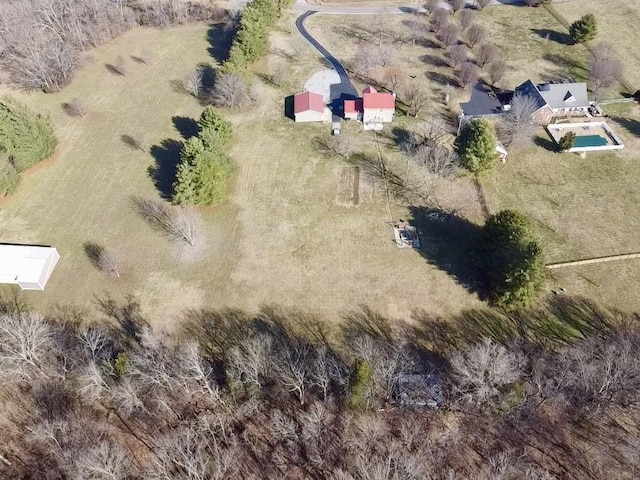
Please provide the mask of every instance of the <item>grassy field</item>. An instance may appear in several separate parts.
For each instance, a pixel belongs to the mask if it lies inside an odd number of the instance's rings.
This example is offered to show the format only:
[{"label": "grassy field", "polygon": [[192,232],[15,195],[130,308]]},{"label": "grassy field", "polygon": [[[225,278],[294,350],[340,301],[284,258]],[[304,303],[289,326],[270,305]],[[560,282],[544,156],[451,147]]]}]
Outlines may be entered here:
[{"label": "grassy field", "polygon": [[[534,219],[543,242],[549,263],[640,251],[640,244],[637,233],[640,229],[640,191],[637,187],[640,170],[638,151],[639,144],[640,108],[610,109],[609,123],[625,142],[625,148],[617,153],[590,153],[583,159],[574,154],[558,154],[550,151],[551,139],[541,128],[537,142],[541,145],[520,151],[512,152],[507,163],[483,181],[492,212],[504,208],[515,208],[528,214]],[[640,308],[640,302],[636,293],[640,287],[640,262],[632,260],[627,262],[618,262],[554,270],[552,286],[567,288],[570,294],[580,294],[623,308]]]},{"label": "grassy field", "polygon": [[[19,95],[32,108],[51,113],[61,143],[55,157],[27,174],[17,194],[3,202],[0,213],[2,241],[55,245],[63,256],[45,291],[21,294],[39,309],[72,303],[82,308],[95,309],[96,301],[111,296],[117,300],[132,294],[153,323],[169,328],[178,323],[184,308],[231,307],[254,309],[271,302],[336,315],[364,303],[391,316],[404,316],[419,308],[441,315],[479,305],[478,300],[445,272],[428,263],[417,251],[400,251],[393,245],[387,205],[380,185],[363,173],[357,207],[345,200],[345,190],[353,189],[353,166],[340,159],[323,157],[312,146],[312,137],[328,134],[329,125],[297,125],[282,116],[282,99],[302,87],[298,84],[278,90],[255,79],[261,100],[245,110],[227,113],[237,133],[232,155],[239,167],[228,203],[201,211],[204,243],[194,252],[158,235],[133,212],[128,201],[131,195],[161,198],[148,170],[157,163],[153,155],[131,150],[120,137],[145,132],[153,145],[182,138],[172,117],[196,117],[202,109],[194,99],[173,89],[172,81],[186,77],[199,62],[210,61],[206,26],[190,26],[159,31],[138,29],[93,52],[91,62],[82,68],[74,82],[61,93]],[[91,240],[117,252],[123,261],[122,278],[109,279],[95,269],[84,252],[83,244]],[[275,52],[257,67],[267,72],[276,65],[291,66],[302,82],[304,76],[326,67],[315,58],[299,65]],[[71,118],[62,113],[61,104],[73,97],[82,98],[90,110],[85,118]],[[119,55],[126,56],[129,69],[126,77],[115,75],[104,65],[113,63]],[[127,58],[150,46],[155,55],[148,67]],[[151,152],[165,164],[175,157],[175,144],[155,149]],[[372,137],[353,125],[352,135],[370,149]],[[397,218],[407,217],[406,204],[391,202],[392,215]]]},{"label": "grassy field", "polygon": [[623,61],[625,68],[625,76],[637,89],[640,84],[640,53],[637,48],[637,28],[640,23],[640,3],[635,0],[590,0],[586,2],[566,2],[555,5],[556,10],[570,23],[587,13],[593,13],[597,19],[598,33],[595,42],[606,42],[611,44]]}]

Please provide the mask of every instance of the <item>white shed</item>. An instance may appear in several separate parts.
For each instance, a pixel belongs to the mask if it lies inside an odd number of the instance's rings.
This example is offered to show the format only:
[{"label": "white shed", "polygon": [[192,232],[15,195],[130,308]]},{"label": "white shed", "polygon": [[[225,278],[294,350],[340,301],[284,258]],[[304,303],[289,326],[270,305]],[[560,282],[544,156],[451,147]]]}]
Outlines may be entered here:
[{"label": "white shed", "polygon": [[44,290],[45,287],[60,257],[58,251],[52,247],[22,245],[0,244],[0,283],[9,284],[16,284],[20,286],[22,290]]}]

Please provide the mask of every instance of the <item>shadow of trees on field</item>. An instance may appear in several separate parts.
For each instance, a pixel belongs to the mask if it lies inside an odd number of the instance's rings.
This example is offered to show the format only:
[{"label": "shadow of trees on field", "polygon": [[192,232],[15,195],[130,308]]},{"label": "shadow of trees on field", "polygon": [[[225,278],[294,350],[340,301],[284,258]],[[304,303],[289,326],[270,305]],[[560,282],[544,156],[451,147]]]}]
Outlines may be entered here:
[{"label": "shadow of trees on field", "polygon": [[142,314],[139,301],[132,295],[128,295],[123,301],[116,301],[108,295],[103,298],[95,298],[94,302],[100,312],[109,319],[116,322],[119,327],[123,342],[126,343],[132,340],[139,342],[143,329],[149,327],[149,324]]},{"label": "shadow of trees on field", "polygon": [[553,152],[557,152],[558,149],[556,145],[553,141],[546,137],[538,135],[536,135],[533,140],[535,144],[536,145],[549,151]]},{"label": "shadow of trees on field", "polygon": [[634,119],[617,116],[610,116],[611,119],[617,123],[623,128],[633,135],[640,136],[640,121]]},{"label": "shadow of trees on field", "polygon": [[433,264],[453,277],[458,283],[469,291],[478,294],[481,298],[485,298],[487,293],[483,287],[474,259],[474,250],[479,243],[481,230],[480,226],[456,215],[437,209],[420,206],[409,206],[413,219],[410,223],[417,228],[420,234],[422,246],[418,251],[428,262]]},{"label": "shadow of trees on field", "polygon": [[441,57],[436,55],[424,54],[419,57],[419,60],[426,64],[435,68],[442,67],[449,67],[450,65]]},{"label": "shadow of trees on field", "polygon": [[182,116],[173,116],[172,119],[175,128],[185,140],[186,140],[197,135],[199,131],[199,127],[197,122],[193,118]]},{"label": "shadow of trees on field", "polygon": [[231,45],[236,32],[235,25],[231,22],[222,22],[220,23],[212,24],[207,31],[207,40],[209,44],[207,51],[211,57],[221,64],[228,58]]},{"label": "shadow of trees on field", "polygon": [[438,72],[430,71],[425,73],[426,77],[430,80],[440,85],[444,86],[449,84],[453,85],[457,85],[458,83],[456,79],[448,75]]},{"label": "shadow of trees on field", "polygon": [[531,29],[531,31],[539,36],[544,39],[564,45],[569,45],[573,44],[573,40],[571,39],[570,35],[564,32],[560,32],[555,30],[547,29]]},{"label": "shadow of trees on field", "polygon": [[83,245],[83,249],[86,255],[94,267],[99,269],[100,267],[99,265],[100,257],[104,251],[104,247],[94,242],[87,241]]},{"label": "shadow of trees on field", "polygon": [[180,154],[182,146],[182,142],[172,139],[164,139],[160,145],[155,145],[151,147],[150,152],[155,160],[155,165],[150,166],[148,171],[162,197],[166,199],[171,199],[173,192],[173,185],[176,179],[177,167],[180,161]]}]

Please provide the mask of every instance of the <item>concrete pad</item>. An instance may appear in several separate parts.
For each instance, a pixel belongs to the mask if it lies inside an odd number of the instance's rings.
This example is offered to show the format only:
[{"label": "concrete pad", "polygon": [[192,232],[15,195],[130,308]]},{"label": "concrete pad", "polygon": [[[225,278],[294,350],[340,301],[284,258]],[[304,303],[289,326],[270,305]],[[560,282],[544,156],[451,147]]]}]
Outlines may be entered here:
[{"label": "concrete pad", "polygon": [[341,81],[339,74],[333,69],[327,69],[315,73],[304,83],[304,90],[321,94],[325,103],[329,103],[331,100],[331,84],[339,84]]}]

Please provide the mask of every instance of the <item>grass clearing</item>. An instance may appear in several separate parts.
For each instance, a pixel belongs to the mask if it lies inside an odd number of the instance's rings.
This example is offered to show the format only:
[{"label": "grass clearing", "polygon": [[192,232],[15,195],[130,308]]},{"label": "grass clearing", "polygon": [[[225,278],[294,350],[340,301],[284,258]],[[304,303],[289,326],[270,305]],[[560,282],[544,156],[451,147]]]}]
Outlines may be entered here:
[{"label": "grass clearing", "polygon": [[[209,61],[206,26],[189,26],[162,30],[136,29],[93,52],[93,61],[80,70],[74,82],[61,93],[18,95],[31,107],[50,112],[61,143],[54,159],[27,173],[18,193],[3,202],[0,218],[3,241],[50,244],[59,248],[62,258],[45,292],[26,292],[22,294],[35,308],[46,309],[70,303],[93,310],[98,299],[133,296],[153,323],[171,329],[185,308],[230,307],[253,309],[271,303],[299,307],[334,316],[364,303],[390,316],[408,316],[414,308],[444,315],[480,305],[479,301],[445,272],[430,264],[416,251],[399,251],[392,242],[393,233],[379,182],[365,172],[359,176],[358,206],[342,206],[340,199],[340,180],[346,161],[321,156],[312,145],[311,138],[329,133],[329,125],[297,125],[282,116],[282,99],[302,86],[278,88],[255,79],[261,100],[247,109],[223,113],[234,124],[235,142],[230,153],[238,168],[229,201],[219,207],[201,210],[203,243],[195,256],[190,249],[171,242],[149,227],[129,206],[132,194],[157,199],[161,196],[147,170],[156,163],[152,155],[130,148],[121,137],[146,132],[150,144],[158,146],[168,139],[174,141],[152,151],[161,162],[170,162],[181,134],[171,118],[198,118],[202,108],[194,99],[175,90],[171,81],[185,78],[199,63]],[[117,253],[122,260],[121,278],[111,279],[96,270],[82,248],[89,240]],[[273,52],[255,68],[267,71],[275,65],[291,65],[299,78],[325,67],[315,57],[296,63]],[[110,73],[105,65],[151,45],[155,55],[149,66],[130,61],[127,77]],[[73,118],[64,113],[60,105],[75,97],[83,99],[89,113],[83,118]],[[361,144],[371,147],[372,137],[353,124],[344,129]],[[401,201],[391,205],[394,217],[407,219],[408,209]]]},{"label": "grass clearing", "polygon": [[610,43],[622,60],[625,66],[625,76],[632,85],[640,85],[640,53],[637,48],[637,29],[640,24],[640,3],[635,0],[589,0],[589,2],[563,2],[553,6],[570,24],[588,12],[595,15],[598,29],[598,33],[594,43],[601,42]]}]

